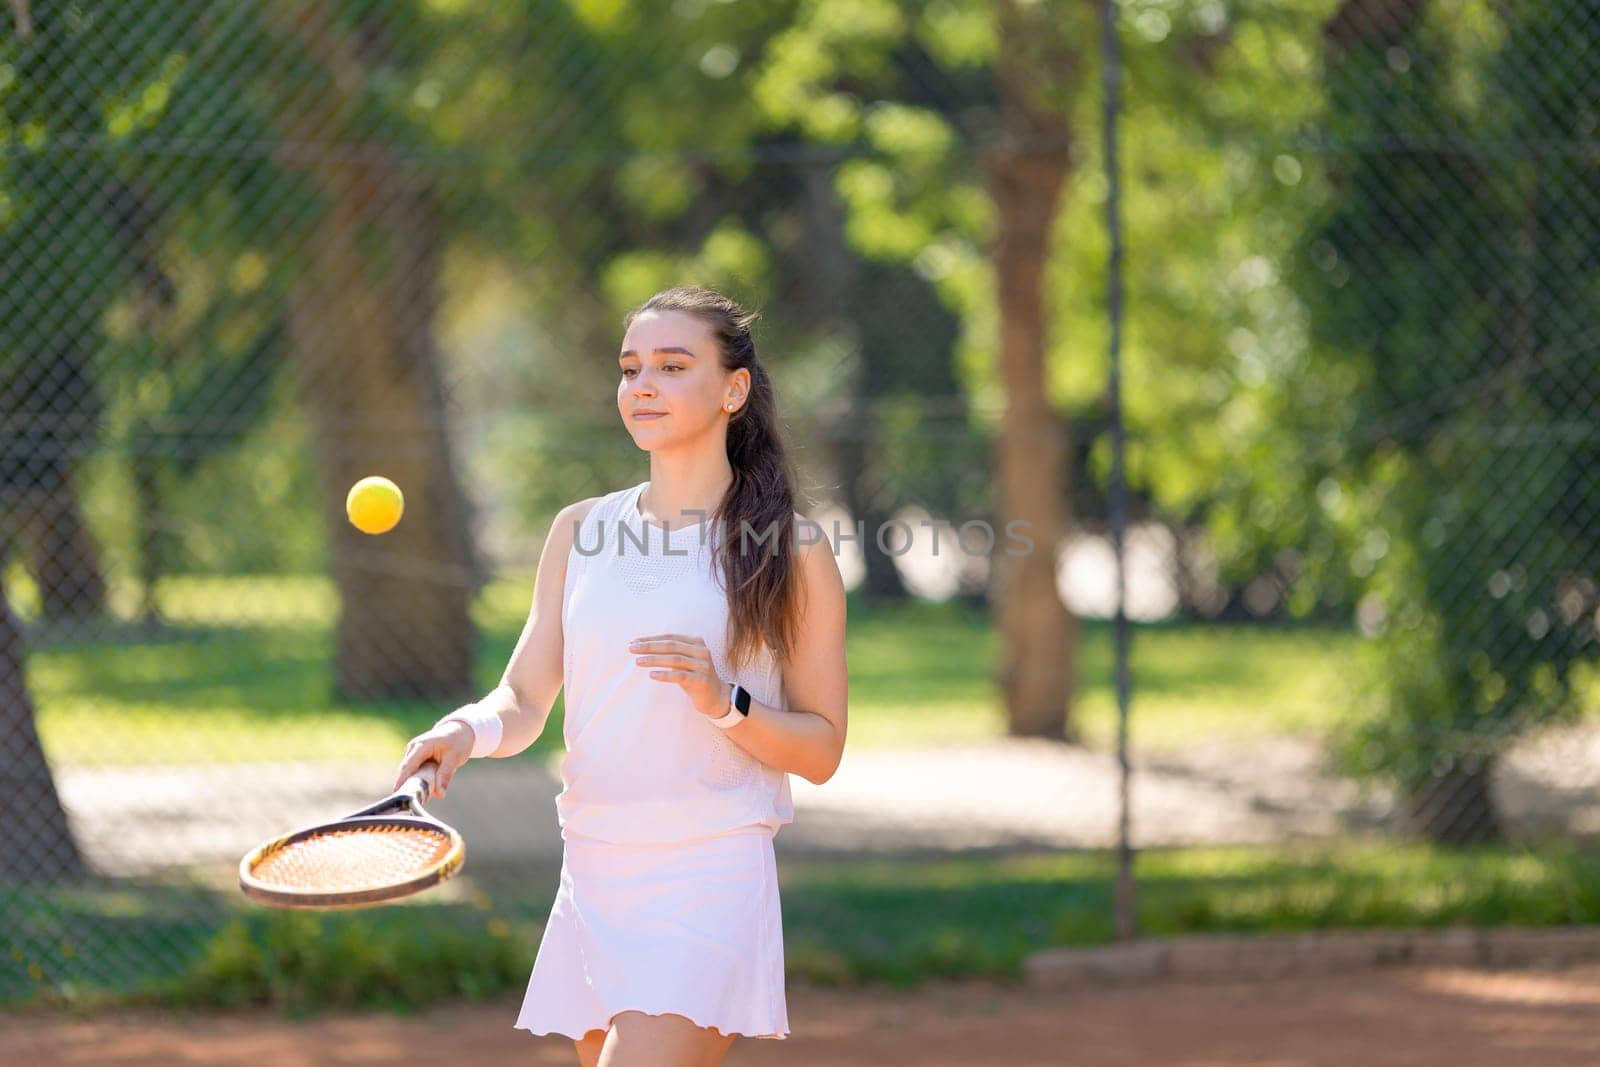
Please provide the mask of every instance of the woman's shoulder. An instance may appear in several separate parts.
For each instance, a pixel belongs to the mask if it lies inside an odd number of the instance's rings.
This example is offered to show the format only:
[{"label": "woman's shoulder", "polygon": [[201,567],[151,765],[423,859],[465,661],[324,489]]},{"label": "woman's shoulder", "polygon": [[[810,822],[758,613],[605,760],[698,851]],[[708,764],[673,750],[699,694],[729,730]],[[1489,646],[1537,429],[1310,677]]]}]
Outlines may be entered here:
[{"label": "woman's shoulder", "polygon": [[617,497],[622,491],[592,496],[571,502],[562,511],[570,518],[580,522],[592,511],[598,506]]},{"label": "woman's shoulder", "polygon": [[570,503],[561,509],[552,521],[549,536],[557,548],[569,548],[575,543],[577,532],[592,511],[616,494],[606,494],[584,498]]},{"label": "woman's shoulder", "polygon": [[[823,543],[832,544],[823,523],[796,511],[792,516],[797,545],[804,551],[817,551],[813,546]],[[833,527],[837,530],[839,523],[835,522]]]}]

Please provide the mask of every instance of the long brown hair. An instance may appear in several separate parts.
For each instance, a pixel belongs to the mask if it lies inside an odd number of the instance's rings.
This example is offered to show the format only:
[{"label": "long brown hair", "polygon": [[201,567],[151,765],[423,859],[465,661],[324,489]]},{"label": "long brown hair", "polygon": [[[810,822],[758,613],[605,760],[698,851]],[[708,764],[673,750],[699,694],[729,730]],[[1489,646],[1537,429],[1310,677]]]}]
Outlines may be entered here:
[{"label": "long brown hair", "polygon": [[718,556],[729,606],[727,648],[730,665],[742,664],[764,642],[781,663],[792,653],[800,608],[795,549],[794,474],[777,418],[773,380],[758,358],[750,328],[760,315],[709,289],[677,286],[657,293],[627,315],[624,330],[644,311],[681,311],[700,318],[718,341],[724,372],[744,368],[750,372],[749,396],[730,418],[725,442],[732,473],[732,482],[708,521],[719,524],[721,535]]}]

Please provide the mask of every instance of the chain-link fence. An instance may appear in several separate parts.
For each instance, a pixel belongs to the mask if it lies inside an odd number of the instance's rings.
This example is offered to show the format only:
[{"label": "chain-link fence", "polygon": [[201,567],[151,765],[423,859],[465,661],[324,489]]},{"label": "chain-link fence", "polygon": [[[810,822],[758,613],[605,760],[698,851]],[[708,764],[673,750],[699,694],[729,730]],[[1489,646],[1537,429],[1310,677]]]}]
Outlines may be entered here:
[{"label": "chain-link fence", "polygon": [[[0,46],[0,763],[9,846],[0,851],[0,995],[118,985],[186,972],[237,910],[236,860],[262,838],[364,805],[387,790],[406,738],[495,686],[527,613],[539,546],[561,506],[650,477],[615,408],[622,315],[661,287],[707,284],[764,311],[758,333],[801,478],[798,508],[832,532],[852,602],[851,748],[833,781],[795,785],[798,819],[779,836],[792,858],[1115,844],[1117,791],[1105,619],[1115,610],[1107,536],[1106,251],[1094,8],[1073,4],[528,0],[272,0],[260,3],[13,0]],[[1117,4],[1123,46],[1129,613],[1139,623],[1132,662],[1135,846],[1423,839],[1529,853],[1582,841],[1600,825],[1595,645],[1600,614],[1600,3],[1391,0],[1287,3]],[[439,896],[480,904],[553,882],[560,702],[543,737],[518,760],[475,761],[439,812],[467,835],[468,870]],[[407,494],[401,525],[373,538],[345,521],[345,491],[370,473],[390,476]],[[1035,551],[1013,557],[981,535],[1029,522]]]}]

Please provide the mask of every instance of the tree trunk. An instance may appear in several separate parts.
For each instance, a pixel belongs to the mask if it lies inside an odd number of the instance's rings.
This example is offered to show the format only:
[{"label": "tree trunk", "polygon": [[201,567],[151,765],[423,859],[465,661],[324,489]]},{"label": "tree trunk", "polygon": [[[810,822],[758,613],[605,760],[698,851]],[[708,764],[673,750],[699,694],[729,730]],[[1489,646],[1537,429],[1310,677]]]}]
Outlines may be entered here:
[{"label": "tree trunk", "polygon": [[30,566],[40,590],[43,618],[51,623],[76,622],[103,616],[106,604],[106,588],[92,534],[88,529],[78,500],[69,461],[62,460],[59,479],[49,479],[49,488],[28,494],[23,507],[21,532]]},{"label": "tree trunk", "polygon": [[1500,842],[1504,835],[1494,804],[1491,787],[1493,759],[1485,759],[1469,766],[1455,765],[1446,773],[1409,792],[1405,799],[1403,818],[1405,832],[1443,845],[1470,845]]},{"label": "tree trunk", "polygon": [[[287,324],[304,404],[311,416],[325,518],[330,535],[331,569],[343,602],[336,640],[336,694],[343,699],[411,698],[454,702],[472,696],[473,627],[468,610],[482,571],[473,549],[466,498],[452,461],[433,335],[440,241],[434,199],[425,179],[407,172],[357,126],[369,67],[357,44],[316,5],[290,3],[274,9],[312,58],[329,68],[336,98],[313,110],[288,111],[277,118],[285,142],[316,145],[340,137],[339,150],[287,158],[317,186],[325,211],[305,240],[300,278],[289,294]],[[352,483],[373,473],[391,478],[406,495],[405,515],[397,528],[381,536],[362,534],[347,522],[345,498]]]},{"label": "tree trunk", "polygon": [[[992,254],[998,291],[1000,380],[1006,404],[997,444],[999,515],[992,586],[999,618],[1003,659],[999,671],[1011,735],[1076,739],[1068,724],[1068,708],[1074,687],[1077,623],[1058,595],[1056,560],[1067,529],[1068,499],[1065,423],[1050,406],[1046,368],[1049,326],[1044,286],[1054,224],[1071,160],[1069,127],[1064,116],[1033,104],[1031,91],[1041,73],[1026,58],[1038,51],[1024,40],[1029,31],[1015,17],[1004,20],[997,75],[1006,117],[1003,142],[984,156],[985,185],[996,208],[998,231]],[[1033,546],[1024,552],[1006,533],[1014,521]]]},{"label": "tree trunk", "polygon": [[[93,553],[84,553],[85,574],[58,576],[58,570],[71,568],[72,560],[55,556],[84,546],[70,473],[72,454],[98,432],[98,409],[91,379],[86,375],[69,334],[63,334],[0,375],[0,810],[11,815],[18,848],[0,850],[0,881],[78,881],[88,876],[86,866],[75,842],[37,732],[34,706],[27,687],[25,642],[21,622],[13,614],[3,582],[6,565],[25,542],[42,546],[33,559],[42,597],[70,610],[83,607],[87,598],[68,594],[69,581],[93,575],[92,591],[99,582]],[[72,518],[59,526],[45,518],[66,510]],[[71,418],[51,418],[49,413],[71,412]]]},{"label": "tree trunk", "polygon": [[[997,444],[1000,529],[993,573],[1002,644],[1001,683],[1011,735],[1067,737],[1067,711],[1074,685],[1077,622],[1059,596],[1056,571],[1058,554],[1066,533],[1064,426],[1044,398],[1044,314],[1042,306],[1042,257],[1034,250],[1006,247],[1032,231],[1037,207],[1026,194],[1013,197],[1003,193],[996,196],[1001,215],[997,278],[1000,289],[1001,364],[1006,404]],[[1030,548],[1006,552],[1012,530],[1032,541]]]},{"label": "tree trunk", "polygon": [[[331,212],[308,242],[306,275],[289,298],[289,323],[304,404],[312,416],[325,514],[330,533],[331,567],[343,600],[337,638],[336,692],[345,699],[400,697],[452,700],[470,693],[473,628],[468,611],[476,582],[462,491],[452,469],[438,373],[431,340],[435,255],[425,195],[379,164],[330,160],[317,167],[319,182]],[[345,502],[350,485],[372,473],[385,475],[402,487],[407,504],[401,524],[380,538],[358,532],[346,519]],[[395,248],[387,268],[369,262],[356,246],[356,235],[370,227],[382,227]]]},{"label": "tree trunk", "polygon": [[1409,38],[1424,14],[1428,0],[1345,0],[1324,25],[1323,36],[1326,51],[1332,70],[1345,52],[1353,48],[1380,50],[1403,43]]},{"label": "tree trunk", "polygon": [[137,537],[135,557],[141,592],[138,614],[142,625],[153,628],[161,624],[160,612],[156,591],[162,571],[162,546],[166,536],[162,527],[160,494],[156,471],[157,457],[142,448],[131,457],[132,477],[137,525]]},{"label": "tree trunk", "polygon": [[[846,509],[852,522],[860,523],[863,536],[858,546],[863,556],[864,574],[859,593],[872,602],[903,601],[908,592],[892,557],[880,548],[876,534],[891,516],[878,502],[877,487],[871,482],[869,437],[873,428],[871,405],[873,398],[865,362],[883,354],[866,351],[853,324],[857,310],[851,297],[860,283],[861,269],[845,242],[843,213],[834,190],[831,164],[807,166],[804,176],[808,211],[813,223],[815,257],[809,262],[820,321],[832,322],[850,346],[845,409],[834,423],[835,456]],[[855,534],[855,529],[841,530],[841,538]]]},{"label": "tree trunk", "polygon": [[[58,883],[83,881],[88,876],[87,868],[73,836],[36,729],[35,712],[26,684],[24,639],[20,622],[12,613],[0,573],[0,792],[9,820],[9,839],[19,847],[0,848],[0,882]],[[13,531],[0,528],[0,564],[5,560]],[[8,494],[3,510],[11,510],[17,501]],[[20,516],[0,514],[0,521],[9,524]]]}]

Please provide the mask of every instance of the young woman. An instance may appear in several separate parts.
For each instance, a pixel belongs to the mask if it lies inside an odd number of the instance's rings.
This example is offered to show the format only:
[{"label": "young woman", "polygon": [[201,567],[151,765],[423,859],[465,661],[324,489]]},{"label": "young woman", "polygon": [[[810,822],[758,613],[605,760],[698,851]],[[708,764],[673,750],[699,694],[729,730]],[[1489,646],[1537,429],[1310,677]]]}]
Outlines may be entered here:
[{"label": "young woman", "polygon": [[793,509],[793,477],[778,429],[773,384],[751,341],[753,315],[714,291],[679,287],[656,294],[627,317],[619,360],[618,409],[625,429],[650,457],[649,481],[569,505],[557,516],[540,558],[531,611],[498,689],[481,701],[458,709],[409,743],[398,773],[401,781],[429,757],[439,759],[438,795],[469,756],[513,757],[538,738],[559,689],[565,692],[563,787],[556,804],[564,845],[560,883],[515,1027],[572,1037],[583,1065],[719,1064],[736,1034],[781,1039],[788,1033],[774,835],[793,815],[787,774],[825,783],[840,762],[846,735],[845,595],[831,542]]}]

